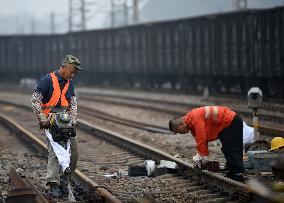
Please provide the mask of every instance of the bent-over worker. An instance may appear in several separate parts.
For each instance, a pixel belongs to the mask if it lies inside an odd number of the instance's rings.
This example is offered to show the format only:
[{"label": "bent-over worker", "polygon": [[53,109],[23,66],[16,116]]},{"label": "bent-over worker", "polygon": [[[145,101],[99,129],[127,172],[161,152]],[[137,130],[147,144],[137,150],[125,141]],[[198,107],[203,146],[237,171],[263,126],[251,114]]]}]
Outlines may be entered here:
[{"label": "bent-over worker", "polygon": [[197,152],[195,156],[193,156],[193,162],[197,164],[197,163],[201,162],[206,159],[209,154],[208,147],[208,142],[220,139],[222,145],[221,149],[223,153],[226,160],[226,169],[229,171],[226,175],[226,177],[242,182],[244,182],[244,178],[242,174],[244,172],[243,159],[243,120],[233,111],[226,107],[218,106],[206,106],[204,107],[196,108],[187,113],[185,116],[174,118],[169,121],[169,129],[174,132],[184,134],[190,132],[195,139],[196,143]]}]

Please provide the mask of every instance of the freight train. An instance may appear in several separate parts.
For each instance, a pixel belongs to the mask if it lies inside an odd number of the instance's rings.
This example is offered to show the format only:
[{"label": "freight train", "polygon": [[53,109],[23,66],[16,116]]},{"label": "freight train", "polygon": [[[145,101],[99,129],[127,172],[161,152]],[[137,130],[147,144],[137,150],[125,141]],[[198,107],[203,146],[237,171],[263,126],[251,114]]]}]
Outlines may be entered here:
[{"label": "freight train", "polygon": [[45,74],[55,69],[60,63],[66,54],[70,53],[78,57],[86,70],[79,77],[78,82],[90,85],[102,85],[149,88],[169,88],[181,90],[200,91],[207,87],[212,92],[232,92],[245,95],[251,86],[259,86],[262,90],[265,97],[278,98],[284,98],[284,54],[284,25],[284,7],[262,10],[250,10],[211,15],[161,22],[149,23],[117,28],[96,30],[55,35],[16,35],[0,37],[0,82],[17,82],[22,78],[34,78],[38,79]]}]

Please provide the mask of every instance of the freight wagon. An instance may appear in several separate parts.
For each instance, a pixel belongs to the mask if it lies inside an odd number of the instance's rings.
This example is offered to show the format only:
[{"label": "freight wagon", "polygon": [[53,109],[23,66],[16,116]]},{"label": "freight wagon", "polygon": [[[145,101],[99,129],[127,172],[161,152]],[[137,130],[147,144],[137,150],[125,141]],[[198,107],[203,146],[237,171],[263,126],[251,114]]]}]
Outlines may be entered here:
[{"label": "freight wagon", "polygon": [[80,82],[86,84],[149,88],[170,88],[175,89],[201,91],[207,86],[211,92],[232,92],[245,95],[251,86],[259,86],[263,91],[265,97],[283,98],[284,94],[283,58],[284,50],[283,33],[284,7],[269,9],[234,12],[161,22],[150,23],[118,28],[69,33],[60,35],[17,35],[0,37],[0,82],[17,82],[22,78],[32,77],[38,79],[58,66],[66,53],[70,53],[78,57],[85,68],[85,72],[80,73]]}]

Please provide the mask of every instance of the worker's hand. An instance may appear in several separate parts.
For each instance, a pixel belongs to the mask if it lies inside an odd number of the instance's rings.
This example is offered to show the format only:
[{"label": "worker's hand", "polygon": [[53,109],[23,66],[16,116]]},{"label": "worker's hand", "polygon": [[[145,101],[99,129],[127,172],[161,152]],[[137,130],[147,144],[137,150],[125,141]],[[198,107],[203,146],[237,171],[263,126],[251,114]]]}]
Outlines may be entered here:
[{"label": "worker's hand", "polygon": [[206,163],[206,157],[204,156],[202,156],[197,153],[192,159],[194,163],[194,167],[197,167],[202,169],[202,167],[203,169]]},{"label": "worker's hand", "polygon": [[39,125],[41,129],[46,129],[50,127],[50,122],[48,119],[47,121],[41,122],[40,121]]},{"label": "worker's hand", "polygon": [[46,129],[50,127],[51,122],[50,121],[51,117],[51,113],[46,119],[46,117],[44,113],[40,113],[38,116],[40,129]]}]

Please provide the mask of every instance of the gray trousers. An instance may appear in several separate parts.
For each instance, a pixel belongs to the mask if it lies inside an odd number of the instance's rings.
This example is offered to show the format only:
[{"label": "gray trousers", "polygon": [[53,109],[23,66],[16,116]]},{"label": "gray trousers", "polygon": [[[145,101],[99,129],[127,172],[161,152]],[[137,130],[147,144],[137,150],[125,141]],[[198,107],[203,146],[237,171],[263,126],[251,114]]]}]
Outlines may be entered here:
[{"label": "gray trousers", "polygon": [[[47,173],[47,183],[51,183],[51,182],[60,184],[59,164],[55,153],[51,145],[48,140],[48,154]],[[73,137],[69,139],[71,140],[70,141],[71,147],[70,145],[71,152],[70,163],[70,167],[72,174],[73,175],[75,171],[78,159],[78,142],[77,137]]]}]

